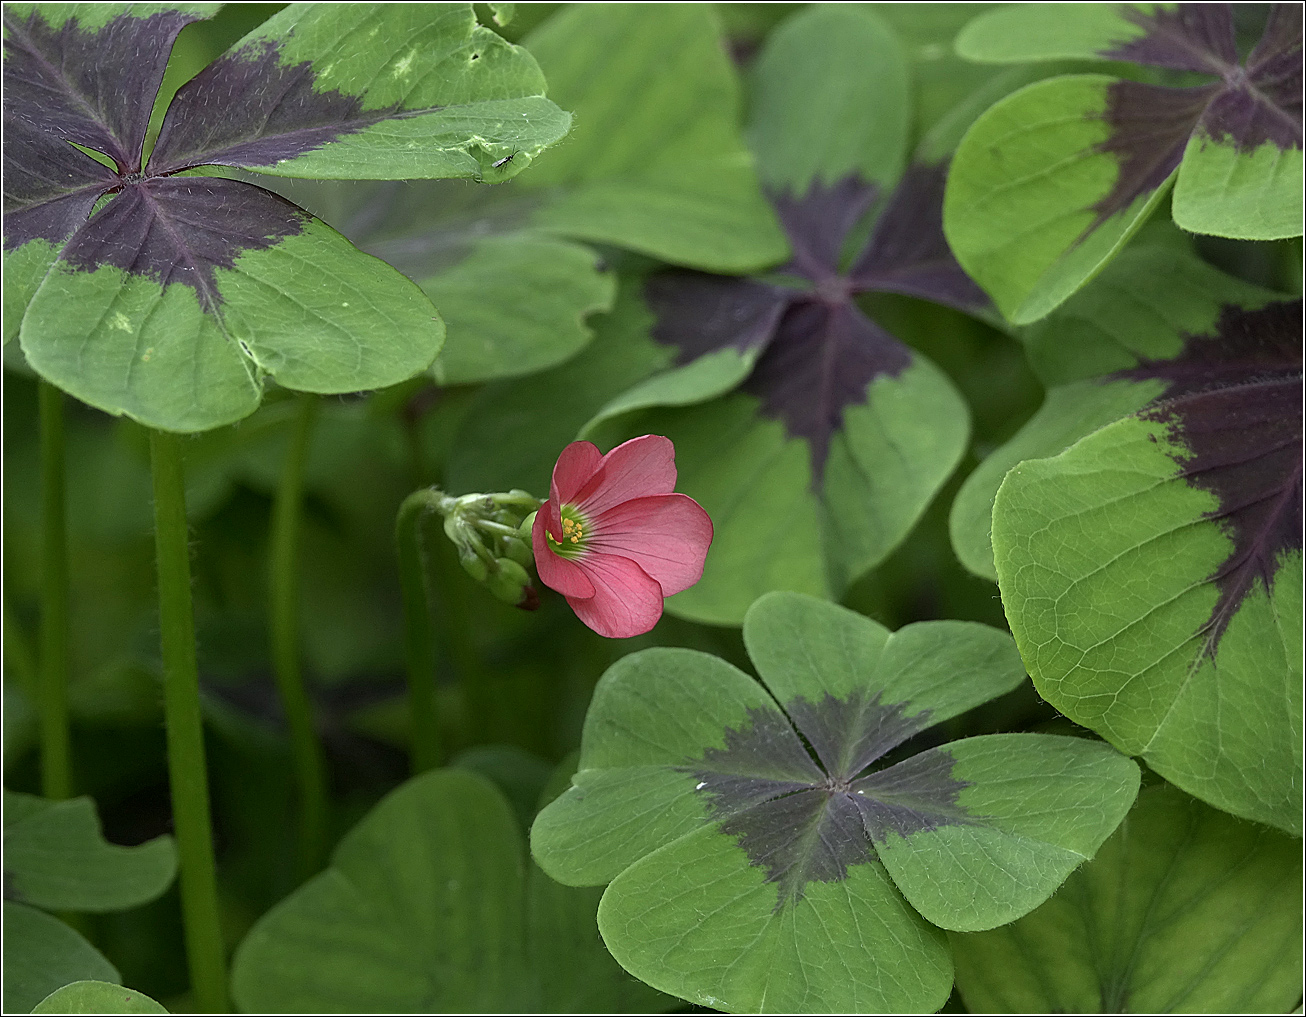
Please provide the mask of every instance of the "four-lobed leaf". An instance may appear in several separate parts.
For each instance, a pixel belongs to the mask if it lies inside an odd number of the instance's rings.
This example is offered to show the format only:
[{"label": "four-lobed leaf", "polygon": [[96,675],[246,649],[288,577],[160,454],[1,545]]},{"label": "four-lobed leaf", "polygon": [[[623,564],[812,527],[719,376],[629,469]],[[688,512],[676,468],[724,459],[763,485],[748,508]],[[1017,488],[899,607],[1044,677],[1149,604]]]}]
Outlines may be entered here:
[{"label": "four-lobed leaf", "polygon": [[959,622],[921,622],[892,634],[871,620],[823,601],[790,592],[761,597],[744,620],[744,641],[766,687],[717,658],[691,650],[656,648],[624,657],[601,680],[587,716],[579,765],[570,789],[542,812],[531,830],[534,857],[558,881],[578,885],[609,884],[599,908],[599,925],[609,949],[623,966],[651,985],[720,1010],[842,1011],[938,1009],[952,986],[951,960],[941,928],[976,930],[1004,924],[1036,907],[1105,839],[1134,801],[1138,768],[1102,743],[1044,735],[993,735],[967,739],[905,756],[893,751],[929,727],[1016,687],[1025,677],[1010,637],[982,625]]},{"label": "four-lobed leaf", "polygon": [[169,107],[153,152],[144,152],[145,127],[172,43],[183,26],[212,8],[26,5],[5,6],[6,318],[16,325],[26,359],[42,376],[94,406],[169,430],[203,430],[244,417],[258,405],[266,375],[289,387],[312,392],[351,391],[394,384],[431,364],[443,341],[443,324],[421,291],[383,263],[363,255],[323,222],[262,187],[214,174],[213,166],[317,177],[470,177],[505,180],[566,132],[570,118],[542,96],[544,80],[532,58],[476,23],[470,5],[290,5],[183,86]]},{"label": "four-lobed leaf", "polygon": [[959,992],[971,1012],[1082,1013],[1285,1013],[1301,996],[1301,843],[1264,827],[1241,822],[1163,785],[1145,789],[1121,826],[1045,905],[1008,926],[985,932],[951,936]]},{"label": "four-lobed leaf", "polygon": [[950,256],[938,218],[945,166],[916,164],[903,171],[907,140],[907,72],[900,44],[872,15],[856,10],[818,8],[795,15],[772,33],[754,68],[748,132],[769,197],[790,242],[791,260],[767,276],[740,277],[674,270],[650,275],[644,299],[656,318],[650,335],[672,358],[671,369],[648,378],[599,409],[584,430],[610,444],[634,432],[667,433],[676,443],[684,490],[709,509],[717,534],[702,581],[668,602],[668,610],[696,620],[736,625],[755,597],[776,587],[835,597],[903,539],[963,453],[969,427],[965,406],[943,373],[867,316],[856,298],[869,292],[905,294],[977,313],[988,301]]},{"label": "four-lobed leaf", "polygon": [[1302,160],[1301,5],[1274,4],[1261,40],[1241,65],[1236,50],[1231,5],[1034,4],[983,13],[957,39],[958,52],[973,59],[1002,62],[1072,57],[1131,61],[1167,72],[1205,75],[1210,84],[1160,84],[1093,75],[1063,76],[1032,85],[999,102],[974,124],[958,148],[945,201],[944,227],[956,256],[1012,322],[1023,324],[1042,318],[1087,281],[1118,252],[1174,185],[1173,216],[1183,229],[1245,239],[1272,239],[1300,235]]}]

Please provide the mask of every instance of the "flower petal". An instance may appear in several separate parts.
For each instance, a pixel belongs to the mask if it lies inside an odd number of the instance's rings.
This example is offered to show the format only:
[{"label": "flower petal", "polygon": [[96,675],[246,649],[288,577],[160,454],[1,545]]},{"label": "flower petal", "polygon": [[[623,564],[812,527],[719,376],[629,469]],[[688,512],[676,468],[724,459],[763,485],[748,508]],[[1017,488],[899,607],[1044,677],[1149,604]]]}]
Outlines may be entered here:
[{"label": "flower petal", "polygon": [[670,493],[674,488],[677,475],[674,459],[674,446],[668,438],[658,435],[644,435],[622,443],[603,456],[596,472],[572,500],[591,518],[624,501],[647,496]]},{"label": "flower petal", "polygon": [[582,622],[599,634],[609,638],[625,638],[645,633],[652,629],[662,615],[663,599],[661,586],[630,559],[610,554],[592,554],[577,562],[595,589],[593,596],[587,599],[567,597],[568,602]]},{"label": "flower petal", "polygon": [[579,502],[578,493],[593,478],[604,458],[593,443],[586,441],[575,441],[565,447],[555,465],[552,475],[549,503],[540,510],[546,515],[550,533],[558,540],[562,538],[560,512],[563,504]]},{"label": "flower petal", "polygon": [[672,493],[633,499],[612,507],[593,519],[587,544],[591,552],[614,554],[630,559],[659,584],[665,597],[680,592],[696,583],[701,577],[707,552],[713,537],[713,526],[707,512],[693,499],[684,494]]},{"label": "flower petal", "polygon": [[575,561],[566,560],[555,553],[548,545],[545,528],[546,510],[551,503],[547,502],[538,512],[532,530],[532,543],[536,569],[540,579],[547,586],[563,594],[571,603],[572,598],[587,599],[595,596],[595,588],[585,573]]}]

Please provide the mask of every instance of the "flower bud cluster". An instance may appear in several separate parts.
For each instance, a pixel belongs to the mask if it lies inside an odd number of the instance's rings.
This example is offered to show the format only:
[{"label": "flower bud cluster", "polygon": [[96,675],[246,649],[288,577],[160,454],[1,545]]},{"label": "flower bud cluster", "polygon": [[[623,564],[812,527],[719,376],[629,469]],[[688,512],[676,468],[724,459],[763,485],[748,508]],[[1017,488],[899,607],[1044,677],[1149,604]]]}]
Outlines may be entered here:
[{"label": "flower bud cluster", "polygon": [[528,570],[534,563],[530,531],[540,501],[525,491],[515,489],[506,493],[472,494],[459,497],[441,496],[436,504],[437,510],[444,516],[444,531],[457,550],[460,563],[472,578],[486,585],[498,600],[532,611],[540,604]]}]

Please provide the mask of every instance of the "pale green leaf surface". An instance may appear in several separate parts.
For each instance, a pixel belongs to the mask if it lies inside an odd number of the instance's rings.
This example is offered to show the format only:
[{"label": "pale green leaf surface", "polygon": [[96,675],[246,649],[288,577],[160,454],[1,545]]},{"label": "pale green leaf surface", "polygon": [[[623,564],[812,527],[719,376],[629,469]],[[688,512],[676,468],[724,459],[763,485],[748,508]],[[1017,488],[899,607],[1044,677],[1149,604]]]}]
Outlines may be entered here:
[{"label": "pale green leaf surface", "polygon": [[1123,13],[1130,8],[1146,10],[1165,5],[1153,4],[1086,3],[1020,3],[985,12],[976,17],[958,34],[955,44],[957,53],[966,59],[988,63],[1013,63],[1065,59],[1110,59],[1102,54],[1144,35],[1144,27],[1126,19]]},{"label": "pale green leaf surface", "polygon": [[93,980],[83,980],[68,984],[50,994],[33,1009],[32,1013],[71,1014],[108,1014],[112,1013],[143,1014],[165,1014],[169,1012],[154,1000],[140,992],[116,984]]},{"label": "pale green leaf surface", "polygon": [[906,156],[910,119],[908,64],[902,45],[873,13],[853,5],[818,7],[790,18],[772,32],[752,71],[747,140],[758,161],[759,174],[768,186],[802,195],[814,179],[828,185],[852,174],[889,188],[901,174]]},{"label": "pale green leaf surface", "polygon": [[54,991],[67,984],[82,980],[117,982],[121,979],[116,968],[84,938],[63,922],[34,908],[6,900],[3,909],[4,940],[3,963],[3,1009],[10,1013],[27,1013]]},{"label": "pale green leaf surface", "polygon": [[1199,129],[1189,141],[1176,180],[1172,210],[1175,222],[1184,230],[1245,240],[1272,240],[1302,235],[1303,217],[1303,151],[1299,148],[1282,149],[1269,140],[1250,152],[1239,151],[1235,145],[1210,138]]},{"label": "pale green leaf surface", "polygon": [[1260,826],[1238,821],[1165,786],[1145,789],[1123,824],[1047,904],[1013,924],[985,933],[950,936],[956,961],[957,987],[972,1012],[1203,1012],[1207,1013],[1286,1012],[1301,995],[1301,843]]},{"label": "pale green leaf surface", "polygon": [[1235,612],[1212,659],[1203,631],[1219,594],[1211,578],[1229,555],[1232,541],[1206,513],[1218,507],[1214,494],[1187,484],[1173,456],[1182,455],[1165,424],[1128,417],[1092,433],[1055,458],[1027,460],[1010,470],[998,491],[993,514],[993,549],[1005,610],[1025,662],[1042,696],[1073,720],[1100,732],[1124,752],[1143,756],[1166,779],[1202,799],[1235,814],[1299,832],[1302,762],[1301,555],[1294,551],[1276,562],[1272,595],[1257,583]]},{"label": "pale green leaf surface", "polygon": [[[396,114],[297,156],[257,169],[276,175],[345,179],[391,179],[453,177],[505,180],[521,171],[545,148],[565,136],[571,117],[543,96],[545,81],[531,55],[477,23],[470,4],[292,4],[273,16],[235,45],[230,53],[256,57],[269,42],[278,46],[278,60],[283,67],[309,64],[317,91],[333,90],[361,98],[363,111],[394,110]],[[492,164],[512,154],[513,160],[496,169]]]},{"label": "pale green leaf surface", "polygon": [[616,287],[612,274],[598,271],[598,258],[591,250],[562,240],[524,235],[491,237],[478,243],[467,258],[447,270],[422,282],[422,287],[445,319],[448,339],[433,367],[434,378],[441,385],[463,384],[532,373],[555,366],[581,351],[593,336],[584,319],[593,312],[611,310]]},{"label": "pale green leaf surface", "polygon": [[172,838],[164,835],[135,847],[124,847],[104,841],[93,801],[86,796],[58,803],[6,790],[4,839],[7,897],[46,909],[100,912],[123,910],[152,900],[167,890],[176,872],[176,853]]},{"label": "pale green leaf surface", "polygon": [[883,867],[874,860],[850,867],[846,880],[809,884],[801,900],[777,910],[777,888],[730,838],[706,827],[647,856],[616,877],[599,907],[599,928],[617,960],[652,985],[705,1006],[729,1012],[929,1012],[940,1008],[951,988],[952,965],[944,934],[924,921],[900,896]]},{"label": "pale green leaf surface", "polygon": [[1150,215],[1168,189],[1170,180],[1094,227],[1096,215],[1091,208],[1110,193],[1120,169],[1117,158],[1096,148],[1108,137],[1109,127],[1102,115],[1106,107],[1106,89],[1115,79],[1098,75],[1074,75],[1035,83],[1001,100],[974,123],[960,143],[950,171],[944,204],[944,231],[959,262],[988,293],[1006,317],[1015,324],[1027,324],[1045,316],[1100,271]]},{"label": "pale green leaf surface", "polygon": [[980,822],[943,826],[904,837],[891,835],[885,845],[877,845],[878,855],[910,903],[929,921],[946,929],[971,931],[1004,925],[1041,904],[1117,827],[1133,803],[1139,787],[1139,767],[1104,743],[1078,738],[1030,734],[998,734],[960,740],[931,751],[955,758],[952,779],[969,782],[958,796],[958,805]]},{"label": "pale green leaf surface", "polygon": [[157,281],[106,265],[89,273],[56,266],[47,276],[24,315],[20,338],[28,362],[43,376],[81,400],[113,414],[124,414],[150,426],[177,431],[205,430],[240,419],[258,407],[265,372],[287,387],[324,394],[382,387],[402,381],[428,366],[443,343],[444,326],[421,290],[382,262],[359,252],[326,224],[310,219],[302,232],[263,250],[246,250],[232,268],[215,270],[221,301],[216,315],[203,310],[193,288],[178,283],[163,289]]},{"label": "pale green leaf surface", "polygon": [[551,231],[637,250],[669,262],[718,271],[747,271],[782,261],[788,247],[758,186],[752,158],[740,139],[737,123],[738,83],[708,5],[583,5],[559,12],[531,35],[526,42],[547,76],[551,97],[576,112],[576,124],[566,142],[539,159],[520,183],[531,188],[553,188],[552,199],[536,216],[536,223]]}]

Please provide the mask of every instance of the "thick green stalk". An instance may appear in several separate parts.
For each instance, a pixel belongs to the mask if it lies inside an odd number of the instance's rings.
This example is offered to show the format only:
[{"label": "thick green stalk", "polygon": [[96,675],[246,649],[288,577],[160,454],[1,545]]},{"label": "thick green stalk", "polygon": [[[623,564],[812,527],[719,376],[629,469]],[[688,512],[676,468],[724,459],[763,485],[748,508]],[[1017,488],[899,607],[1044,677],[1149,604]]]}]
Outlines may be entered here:
[{"label": "thick green stalk", "polygon": [[49,799],[65,799],[72,795],[72,767],[68,704],[68,573],[66,519],[63,394],[60,390],[43,381],[39,385],[42,505],[42,570],[39,669],[40,680],[39,711],[40,718],[42,794]]},{"label": "thick green stalk", "polygon": [[270,629],[273,669],[287,720],[300,798],[300,826],[299,859],[301,877],[306,877],[321,869],[325,853],[328,796],[323,753],[317,736],[310,702],[301,675],[298,632],[298,539],[300,526],[304,471],[318,404],[316,396],[300,395],[289,447],[273,509],[270,562]]},{"label": "thick green stalk", "polygon": [[198,683],[182,456],[179,436],[151,430],[151,454],[168,762],[174,826],[179,856],[181,903],[192,991],[198,1013],[227,1011],[224,943],[219,922],[215,866]]},{"label": "thick green stalk", "polygon": [[412,770],[417,774],[439,766],[441,753],[440,736],[435,699],[435,642],[426,582],[427,571],[426,550],[422,529],[424,518],[437,509],[444,496],[434,489],[423,489],[410,494],[401,505],[396,520],[396,537],[403,605],[406,658],[412,726]]}]

